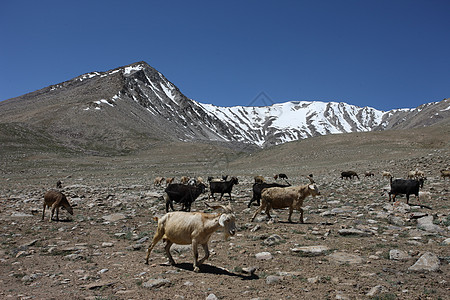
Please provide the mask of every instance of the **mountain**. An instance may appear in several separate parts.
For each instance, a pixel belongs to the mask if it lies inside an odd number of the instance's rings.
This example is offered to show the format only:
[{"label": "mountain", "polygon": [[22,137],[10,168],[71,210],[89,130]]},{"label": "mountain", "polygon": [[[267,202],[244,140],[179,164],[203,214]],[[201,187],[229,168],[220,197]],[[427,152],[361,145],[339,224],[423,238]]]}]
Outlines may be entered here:
[{"label": "mountain", "polygon": [[30,132],[34,135],[54,140],[59,145],[70,148],[102,152],[108,149],[123,151],[150,148],[155,143],[162,141],[181,141],[215,143],[234,148],[250,150],[315,136],[339,133],[412,128],[431,125],[450,118],[450,100],[446,99],[440,102],[426,104],[414,109],[401,109],[384,112],[368,107],[363,108],[343,103],[299,101],[255,107],[238,106],[234,107],[222,107],[201,103],[188,98],[162,74],[143,61],[104,72],[91,72],[59,84],[53,85],[25,95],[0,102],[0,124],[14,124],[14,128],[23,128],[22,132]]}]

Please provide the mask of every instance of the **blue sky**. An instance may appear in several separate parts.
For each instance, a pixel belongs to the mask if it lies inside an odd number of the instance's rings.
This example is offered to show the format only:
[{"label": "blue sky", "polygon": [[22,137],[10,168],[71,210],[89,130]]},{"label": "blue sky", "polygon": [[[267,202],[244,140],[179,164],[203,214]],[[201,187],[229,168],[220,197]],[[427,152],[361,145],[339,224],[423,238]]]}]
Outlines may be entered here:
[{"label": "blue sky", "polygon": [[450,0],[391,0],[273,1],[258,0],[196,1],[83,1],[31,1],[13,0],[0,2],[0,100],[11,98],[94,71],[105,71],[140,61],[145,61],[162,73],[187,96],[197,101],[224,106],[247,105],[263,92],[274,102],[308,100],[335,101],[385,110],[412,107],[450,97]]}]

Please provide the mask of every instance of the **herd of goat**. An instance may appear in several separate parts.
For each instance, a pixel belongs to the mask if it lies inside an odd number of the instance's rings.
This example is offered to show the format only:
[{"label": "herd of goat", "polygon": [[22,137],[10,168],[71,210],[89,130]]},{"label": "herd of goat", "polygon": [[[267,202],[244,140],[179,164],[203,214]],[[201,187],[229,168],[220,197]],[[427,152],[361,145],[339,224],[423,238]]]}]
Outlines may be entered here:
[{"label": "herd of goat", "polygon": [[[150,253],[157,243],[162,239],[166,242],[165,251],[170,263],[175,266],[175,262],[170,253],[170,249],[173,244],[192,245],[194,260],[193,267],[195,272],[199,272],[199,267],[209,256],[208,242],[212,234],[220,228],[224,228],[225,238],[236,234],[235,215],[230,203],[226,205],[208,206],[213,209],[222,209],[223,213],[190,212],[191,205],[201,194],[205,192],[207,187],[202,178],[190,178],[183,176],[179,183],[174,183],[174,178],[157,177],[153,183],[160,186],[165,181],[166,185],[164,198],[166,205],[166,214],[160,218],[154,218],[158,223],[157,228],[151,243],[147,251],[146,264],[148,264]],[[287,180],[286,174],[275,174],[274,179],[284,179],[285,183],[267,183],[263,176],[255,176],[252,188],[252,195],[248,207],[254,202],[259,206],[252,216],[251,221],[264,210],[270,220],[270,209],[289,208],[288,222],[292,222],[291,216],[294,210],[300,211],[300,223],[304,223],[302,206],[305,198],[309,196],[317,197],[320,193],[312,174],[305,176],[310,180],[309,184],[297,186],[291,186]],[[389,201],[395,201],[395,196],[405,194],[408,204],[410,194],[419,197],[419,191],[426,179],[424,172],[416,170],[408,172],[407,179],[393,179],[389,172],[382,172],[382,177],[388,177],[390,181]],[[73,210],[65,195],[58,191],[49,191],[44,196],[42,220],[44,220],[46,207],[51,207],[51,222],[56,210],[56,221],[59,217],[59,207],[63,208],[73,215]],[[224,194],[228,194],[231,202],[231,193],[234,185],[239,184],[238,177],[233,177],[223,176],[221,179],[208,177],[210,193],[207,199],[211,197],[215,200],[214,194],[219,192],[221,201]],[[353,171],[346,171],[341,173],[341,179],[348,179],[359,178],[358,174]],[[168,212],[170,207],[174,211],[173,201],[182,205],[181,211]],[[205,255],[202,259],[198,260],[198,248],[200,244],[204,250]],[[450,170],[441,170],[441,178],[450,177]],[[365,177],[375,176],[372,172],[366,172]],[[59,180],[56,187],[61,188],[61,184]]]}]

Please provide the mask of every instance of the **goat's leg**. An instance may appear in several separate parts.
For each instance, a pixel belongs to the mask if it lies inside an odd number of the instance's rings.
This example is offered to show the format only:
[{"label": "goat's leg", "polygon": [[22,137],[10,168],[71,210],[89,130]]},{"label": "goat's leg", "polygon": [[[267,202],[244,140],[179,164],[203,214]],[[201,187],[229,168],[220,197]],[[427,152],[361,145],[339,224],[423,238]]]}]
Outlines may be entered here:
[{"label": "goat's leg", "polygon": [[171,265],[175,265],[175,262],[171,254],[170,253],[170,248],[173,244],[173,242],[171,242],[171,241],[167,239],[166,242],[165,248],[166,254],[168,258]]},{"label": "goat's leg", "polygon": [[271,206],[270,205],[266,205],[266,209],[265,212],[269,219],[271,219],[270,210],[271,210]]},{"label": "goat's leg", "polygon": [[258,214],[264,209],[264,207],[262,204],[255,212],[250,221],[253,222],[253,221]]},{"label": "goat's leg", "polygon": [[225,193],[221,193],[221,195],[219,199],[219,201],[221,201],[224,194]]},{"label": "goat's leg", "polygon": [[46,205],[44,202],[43,208],[42,221],[44,220],[45,214]]},{"label": "goat's leg", "polygon": [[198,272],[200,271],[198,265],[199,265],[198,256],[198,244],[196,240],[192,240],[192,248],[194,260],[193,266],[194,270],[194,272]]},{"label": "goat's leg", "polygon": [[162,232],[159,230],[158,229],[154,236],[152,241],[148,248],[147,253],[146,260],[145,264],[148,264],[148,262],[151,250],[154,248],[157,243],[161,240],[164,235],[164,232]]},{"label": "goat's leg", "polygon": [[[51,215],[49,222],[52,222],[55,211],[56,210],[58,209],[54,206],[52,206]],[[58,215],[58,210],[57,213]]]},{"label": "goat's leg", "polygon": [[202,243],[203,250],[204,248],[205,255],[199,262],[198,260],[198,265],[200,265],[204,263],[204,261],[205,261],[209,258],[210,254],[209,250],[208,245],[207,243],[203,244]]},{"label": "goat's leg", "polygon": [[289,208],[288,222],[292,223],[291,217],[293,213],[293,208],[291,205]]},{"label": "goat's leg", "polygon": [[304,222],[303,215],[304,212],[302,208],[301,207],[299,208],[300,214],[300,221],[303,225]]}]

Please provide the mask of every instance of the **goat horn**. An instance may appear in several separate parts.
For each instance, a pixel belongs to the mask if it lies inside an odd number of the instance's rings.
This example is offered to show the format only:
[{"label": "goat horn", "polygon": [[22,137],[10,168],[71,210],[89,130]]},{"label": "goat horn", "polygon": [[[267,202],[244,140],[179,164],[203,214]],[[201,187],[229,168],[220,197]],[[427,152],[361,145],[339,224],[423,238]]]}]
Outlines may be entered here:
[{"label": "goat horn", "polygon": [[304,176],[309,179],[311,184],[314,184],[315,182],[312,177],[308,176]]}]

